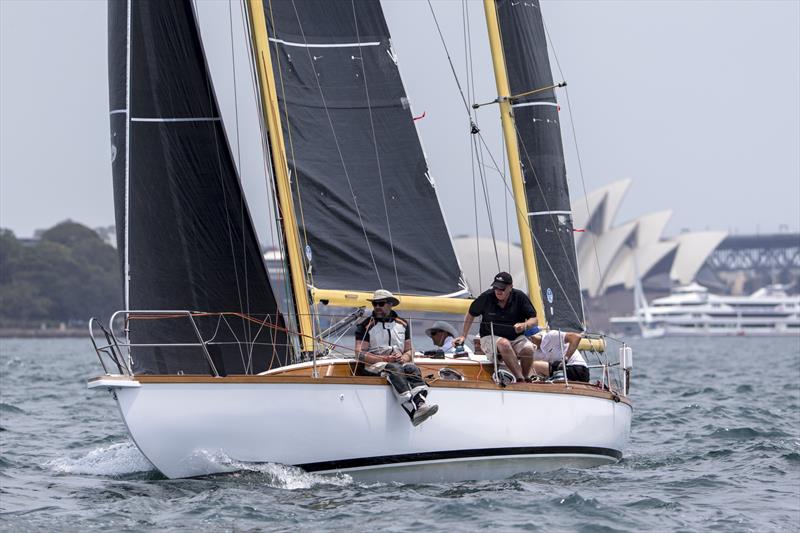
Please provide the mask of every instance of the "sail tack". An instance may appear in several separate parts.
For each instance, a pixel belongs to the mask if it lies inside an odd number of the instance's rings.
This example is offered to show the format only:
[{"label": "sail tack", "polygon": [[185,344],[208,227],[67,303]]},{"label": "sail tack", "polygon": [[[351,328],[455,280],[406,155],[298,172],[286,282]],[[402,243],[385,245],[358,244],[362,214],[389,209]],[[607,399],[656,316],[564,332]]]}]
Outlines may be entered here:
[{"label": "sail tack", "polygon": [[[213,340],[208,349],[220,374],[258,372],[288,363],[286,335],[248,212],[222,124],[207,68],[190,0],[163,1],[109,1],[109,68],[114,194],[122,269],[128,271],[126,307],[132,310],[182,310],[237,313],[225,316],[198,316],[195,320],[205,340]],[[199,347],[136,347],[132,352],[135,373],[207,374],[210,368]],[[186,317],[130,320],[130,338],[133,343],[198,343],[197,335]]]},{"label": "sail tack", "polygon": [[508,0],[495,0],[510,88],[512,96],[537,91],[514,99],[513,108],[529,213],[528,218],[533,235],[537,267],[547,321],[551,328],[579,331],[584,329],[584,320],[574,241],[572,217],[560,129],[560,120],[558,106],[553,89],[539,90],[554,85],[547,49],[546,36],[538,0],[515,2]]},{"label": "sail tack", "polygon": [[264,5],[287,153],[303,246],[311,268],[311,281],[317,288],[369,291],[381,287],[408,294],[441,295],[465,292],[460,270],[428,170],[398,68],[380,3],[374,1],[264,0]]}]

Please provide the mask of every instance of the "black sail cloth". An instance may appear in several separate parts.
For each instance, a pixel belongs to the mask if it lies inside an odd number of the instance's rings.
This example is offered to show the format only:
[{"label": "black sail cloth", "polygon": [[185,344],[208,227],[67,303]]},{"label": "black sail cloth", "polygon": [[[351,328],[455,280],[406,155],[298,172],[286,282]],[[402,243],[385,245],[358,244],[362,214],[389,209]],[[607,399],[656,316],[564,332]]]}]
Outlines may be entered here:
[{"label": "black sail cloth", "polygon": [[[227,141],[208,73],[190,1],[109,1],[109,69],[114,195],[120,256],[123,267],[127,246],[130,270],[128,307],[132,310],[186,310],[212,312],[233,312],[271,322],[271,327],[233,315],[198,317],[196,321],[205,340],[214,340],[208,349],[220,374],[258,372],[288,363],[287,339],[248,212]],[[208,374],[210,369],[200,347],[135,347],[132,352],[135,373],[160,373]],[[130,338],[133,343],[187,343],[199,341],[187,318],[163,318],[154,320],[135,319],[130,321]],[[125,161],[127,125],[130,137],[129,160]],[[130,109],[126,112],[126,81],[130,87]],[[128,38],[130,42],[130,79],[127,78]],[[252,345],[239,345],[236,341],[252,341]]]},{"label": "black sail cloth", "polygon": [[[519,98],[512,102],[529,212],[528,219],[532,228],[539,277],[547,322],[551,328],[582,332],[584,328],[584,319],[573,233],[573,225],[561,136],[559,115],[554,90],[550,89]],[[545,32],[538,0],[515,2],[508,0],[495,0],[511,94],[516,95],[553,85]]]},{"label": "black sail cloth", "polygon": [[314,286],[318,288],[371,291],[381,287],[407,294],[438,295],[458,293],[464,290],[459,267],[428,170],[396,63],[380,2],[371,1],[304,0],[264,0],[264,6],[295,203],[306,253],[310,253]]}]

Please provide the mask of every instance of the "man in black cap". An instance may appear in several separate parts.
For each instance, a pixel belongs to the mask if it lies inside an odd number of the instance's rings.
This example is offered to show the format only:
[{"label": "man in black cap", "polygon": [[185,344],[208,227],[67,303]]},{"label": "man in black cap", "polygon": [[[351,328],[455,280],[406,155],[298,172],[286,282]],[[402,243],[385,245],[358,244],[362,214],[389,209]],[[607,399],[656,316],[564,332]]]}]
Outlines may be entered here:
[{"label": "man in black cap", "polygon": [[480,295],[474,300],[465,316],[461,336],[454,340],[454,344],[462,344],[470,329],[475,317],[481,316],[480,333],[482,349],[491,360],[498,352],[508,368],[519,382],[528,380],[533,364],[534,345],[523,333],[538,324],[536,313],[530,300],[524,292],[513,288],[512,276],[506,272],[500,272],[494,278],[491,288]]}]

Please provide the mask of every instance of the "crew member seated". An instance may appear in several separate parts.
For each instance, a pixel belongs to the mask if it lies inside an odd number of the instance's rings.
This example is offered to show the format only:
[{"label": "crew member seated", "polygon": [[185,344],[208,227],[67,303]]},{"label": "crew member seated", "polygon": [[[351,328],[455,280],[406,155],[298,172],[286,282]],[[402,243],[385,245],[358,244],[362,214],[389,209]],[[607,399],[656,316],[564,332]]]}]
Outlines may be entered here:
[{"label": "crew member seated", "polygon": [[356,340],[355,349],[357,361],[357,373],[364,375],[382,375],[387,378],[403,408],[411,420],[413,425],[417,426],[438,412],[438,405],[426,403],[428,389],[419,369],[412,361],[413,352],[410,325],[406,320],[400,318],[392,308],[401,302],[388,290],[379,289],[374,292],[373,299],[369,300],[374,308],[372,314],[357,325],[355,333]]},{"label": "crew member seated", "polygon": [[464,345],[460,347],[453,344],[454,339],[458,334],[456,329],[450,324],[444,321],[435,321],[433,325],[425,330],[425,334],[432,339],[433,343],[439,349],[435,351],[441,351],[447,357],[467,357],[471,355],[472,351],[468,346]]},{"label": "crew member seated", "polygon": [[534,374],[545,377],[551,377],[556,371],[563,370],[563,362],[566,361],[566,377],[568,381],[585,382],[590,382],[590,372],[584,357],[577,349],[581,339],[581,335],[577,333],[551,330],[536,334],[530,338],[536,348],[533,368]]}]

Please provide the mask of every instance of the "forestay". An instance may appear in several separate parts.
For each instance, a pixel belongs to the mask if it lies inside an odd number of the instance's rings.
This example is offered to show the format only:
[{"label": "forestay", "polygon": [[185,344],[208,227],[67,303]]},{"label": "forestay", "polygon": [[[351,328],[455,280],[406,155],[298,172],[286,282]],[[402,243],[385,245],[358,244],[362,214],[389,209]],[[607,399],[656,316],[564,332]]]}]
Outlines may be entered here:
[{"label": "forestay", "polygon": [[[231,311],[271,322],[271,326],[234,316],[197,318],[203,338],[215,341],[208,349],[220,374],[257,372],[287,363],[286,335],[278,329],[283,323],[272,291],[232,159],[207,70],[191,3],[187,0],[165,2],[109,2],[109,66],[113,179],[120,260],[129,277],[126,283],[126,307],[132,310],[166,310]],[[209,373],[209,366],[198,348],[136,347],[132,353],[135,373]],[[187,318],[131,319],[130,338],[132,343],[198,342]],[[253,343],[243,347],[239,342]]]},{"label": "forestay", "polygon": [[305,255],[311,266],[311,281],[317,288],[368,291],[381,287],[407,294],[444,295],[464,293],[465,287],[417,133],[379,2],[264,0],[264,4],[287,155]]},{"label": "forestay", "polygon": [[513,106],[521,163],[523,168],[530,226],[533,233],[537,267],[547,321],[551,328],[580,331],[585,328],[573,233],[573,226],[560,129],[559,109],[552,86],[553,80],[548,56],[545,30],[538,0],[519,2],[496,0],[496,4],[509,83],[512,97],[533,91],[538,92],[513,99]]}]

